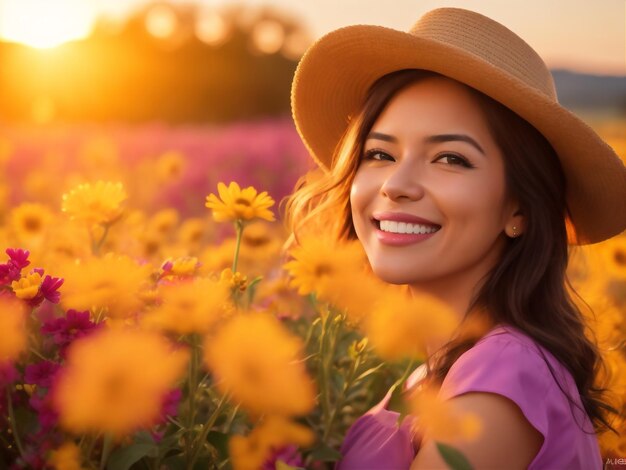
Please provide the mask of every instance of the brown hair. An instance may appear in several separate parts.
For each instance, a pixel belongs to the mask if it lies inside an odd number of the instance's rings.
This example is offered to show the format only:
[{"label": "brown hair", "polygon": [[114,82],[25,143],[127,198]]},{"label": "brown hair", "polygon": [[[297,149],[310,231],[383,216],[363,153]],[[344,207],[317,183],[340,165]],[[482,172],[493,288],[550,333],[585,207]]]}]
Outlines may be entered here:
[{"label": "brown hair", "polygon": [[[467,85],[462,84],[476,98],[495,141],[504,155],[507,195],[516,198],[525,217],[525,229],[522,236],[510,239],[500,261],[486,276],[459,327],[459,333],[475,314],[487,312],[490,322],[512,325],[522,331],[553,354],[570,372],[579,391],[582,403],[598,434],[609,429],[617,433],[607,420],[608,413],[619,413],[605,398],[607,390],[598,383],[607,370],[594,336],[570,293],[577,295],[567,277],[568,252],[566,223],[569,219],[565,197],[566,181],[558,158],[549,142],[531,125],[505,106]],[[443,77],[437,73],[424,70],[410,69],[397,71],[381,77],[370,89],[360,112],[353,116],[333,155],[332,171],[327,173],[318,168],[299,179],[293,193],[280,203],[285,205],[284,223],[291,234],[284,247],[285,251],[300,240],[301,234],[322,230],[339,240],[352,240],[357,238],[352,221],[349,198],[350,190],[360,159],[365,138],[378,116],[396,93],[407,86],[427,77]],[[480,335],[458,334],[434,355],[434,365],[427,364],[427,379],[441,383],[456,360],[476,343]]]}]

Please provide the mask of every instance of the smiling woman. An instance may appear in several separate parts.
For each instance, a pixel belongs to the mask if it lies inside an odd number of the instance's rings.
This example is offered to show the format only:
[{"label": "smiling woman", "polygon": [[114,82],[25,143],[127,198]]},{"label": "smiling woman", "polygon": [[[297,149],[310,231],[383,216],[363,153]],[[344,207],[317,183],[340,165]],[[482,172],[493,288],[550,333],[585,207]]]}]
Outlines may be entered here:
[{"label": "smiling woman", "polygon": [[16,42],[42,49],[54,47],[69,41],[86,37],[91,30],[96,14],[94,5],[91,0],[60,0],[50,1],[28,0],[0,0],[0,36],[7,41]]},{"label": "smiling woman", "polygon": [[388,284],[405,285],[414,299],[427,294],[449,305],[458,317],[458,329],[447,338],[427,340],[427,361],[407,382],[417,390],[433,387],[450,406],[479,417],[483,433],[471,438],[436,435],[428,425],[427,413],[418,413],[398,425],[398,414],[387,408],[391,393],[352,425],[344,440],[337,470],[446,468],[439,443],[460,451],[474,468],[600,469],[602,465],[596,434],[611,429],[610,415],[618,413],[606,398],[601,372],[604,361],[587,323],[573,299],[566,275],[569,245],[590,244],[611,238],[626,229],[626,169],[616,153],[588,126],[558,103],[553,78],[545,63],[530,46],[506,27],[476,12],[457,8],[440,8],[424,14],[408,33],[375,26],[358,25],[338,29],[319,39],[304,55],[294,77],[291,106],[298,131],[322,171],[314,178],[303,178],[286,204],[287,223],[297,244],[300,232],[321,229],[339,239],[358,240],[363,247],[374,275]]}]

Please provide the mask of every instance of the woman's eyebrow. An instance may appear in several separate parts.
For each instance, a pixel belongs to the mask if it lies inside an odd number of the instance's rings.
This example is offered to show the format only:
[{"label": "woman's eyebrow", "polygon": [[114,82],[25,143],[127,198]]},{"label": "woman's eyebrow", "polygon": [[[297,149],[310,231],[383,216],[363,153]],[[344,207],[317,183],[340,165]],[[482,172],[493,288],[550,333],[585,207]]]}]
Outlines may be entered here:
[{"label": "woman's eyebrow", "polygon": [[[481,146],[474,139],[467,135],[463,134],[440,134],[428,136],[424,140],[425,143],[438,143],[452,141],[462,141],[468,143],[473,146],[485,156],[485,153]],[[366,138],[366,140],[373,139],[381,140],[393,143],[398,143],[398,139],[396,137],[386,134],[378,132],[370,132]]]}]

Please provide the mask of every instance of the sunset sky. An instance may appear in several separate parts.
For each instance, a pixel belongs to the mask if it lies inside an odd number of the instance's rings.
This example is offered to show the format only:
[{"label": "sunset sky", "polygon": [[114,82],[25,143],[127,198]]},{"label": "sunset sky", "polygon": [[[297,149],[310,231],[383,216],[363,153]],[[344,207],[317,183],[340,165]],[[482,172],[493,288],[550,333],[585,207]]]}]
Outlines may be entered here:
[{"label": "sunset sky", "polygon": [[[500,22],[518,34],[536,49],[550,67],[565,67],[581,71],[601,74],[626,75],[626,0],[605,0],[593,3],[585,0],[344,0],[240,0],[236,2],[253,6],[270,5],[300,20],[307,26],[313,39],[342,26],[353,24],[376,24],[407,31],[421,14],[431,9],[443,6],[454,6],[475,10]],[[49,47],[65,40],[86,35],[98,14],[120,17],[149,1],[141,0],[0,0],[0,36],[11,40]],[[197,0],[208,8],[221,6],[233,0]],[[182,0],[172,0],[172,3],[190,3]]]}]

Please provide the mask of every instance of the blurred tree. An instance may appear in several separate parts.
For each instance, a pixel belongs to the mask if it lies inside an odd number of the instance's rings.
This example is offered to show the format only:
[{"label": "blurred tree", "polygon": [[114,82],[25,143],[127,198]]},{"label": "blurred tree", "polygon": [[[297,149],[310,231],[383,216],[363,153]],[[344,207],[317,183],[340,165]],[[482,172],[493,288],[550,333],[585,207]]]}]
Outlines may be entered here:
[{"label": "blurred tree", "polygon": [[290,84],[299,56],[308,44],[307,35],[298,21],[270,9],[252,9],[242,6],[231,6],[209,10],[193,4],[186,5],[154,2],[135,12],[122,25],[100,20],[90,38],[65,44],[50,50],[39,50],[18,44],[0,43],[0,119],[43,122],[54,120],[67,121],[115,121],[220,122],[288,113]]}]

